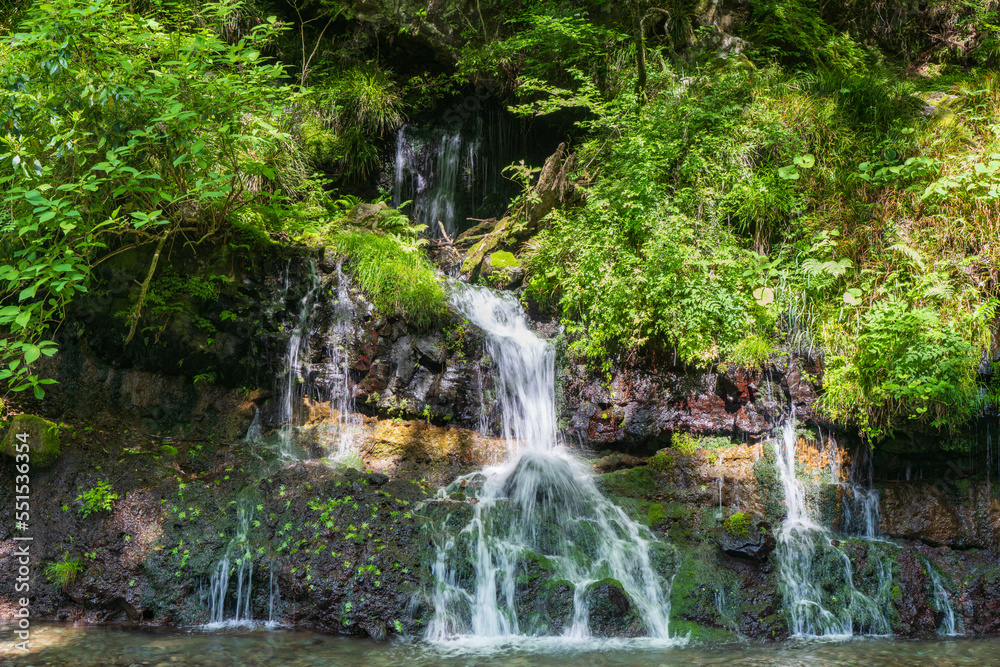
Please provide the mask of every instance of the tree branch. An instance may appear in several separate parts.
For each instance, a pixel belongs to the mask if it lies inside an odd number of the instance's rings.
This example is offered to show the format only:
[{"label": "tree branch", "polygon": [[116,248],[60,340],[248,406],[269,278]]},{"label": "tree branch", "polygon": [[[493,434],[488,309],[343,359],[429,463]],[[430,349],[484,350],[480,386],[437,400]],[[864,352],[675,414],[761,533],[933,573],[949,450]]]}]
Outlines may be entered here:
[{"label": "tree branch", "polygon": [[162,235],[153,256],[149,270],[145,279],[141,285],[141,289],[137,303],[130,316],[131,324],[129,332],[124,342],[126,346],[133,338],[141,313],[141,309],[144,304],[150,283],[155,271],[163,247],[170,233]]}]

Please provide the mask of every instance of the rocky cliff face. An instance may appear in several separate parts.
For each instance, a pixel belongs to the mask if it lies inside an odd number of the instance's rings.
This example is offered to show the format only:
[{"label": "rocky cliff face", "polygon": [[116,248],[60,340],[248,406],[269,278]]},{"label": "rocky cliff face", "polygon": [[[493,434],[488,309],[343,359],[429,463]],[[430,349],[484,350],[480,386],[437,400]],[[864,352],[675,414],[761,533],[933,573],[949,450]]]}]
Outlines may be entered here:
[{"label": "rocky cliff face", "polygon": [[[167,322],[152,355],[138,356],[114,341],[112,323],[95,315],[44,369],[60,381],[42,405],[27,400],[18,407],[63,423],[60,459],[34,482],[50,491],[37,499],[35,609],[44,618],[189,624],[207,620],[209,580],[239,528],[239,507],[251,512],[254,522],[244,538],[254,549],[253,615],[326,630],[371,635],[420,632],[431,611],[421,591],[428,568],[424,504],[435,489],[502,456],[504,444],[487,434],[499,416],[493,409],[490,363],[477,330],[456,316],[429,331],[375,314],[355,288],[349,288],[349,327],[337,320],[339,277],[337,256],[314,254],[270,263],[279,276],[260,277],[252,261],[233,273],[242,286],[211,304],[187,300],[183,317]],[[802,425],[798,460],[824,521],[844,529],[851,438],[816,429],[820,364],[808,358],[788,358],[765,370],[619,366],[605,377],[560,355],[557,390],[566,440],[591,459],[604,492],[677,548],[672,605],[673,628],[705,639],[783,637],[786,631],[774,556],[774,536],[784,516],[783,498],[768,437],[791,404]],[[887,562],[893,577],[893,628],[902,636],[932,633],[942,623],[933,583],[938,580],[968,633],[1000,632],[996,485],[959,476],[945,481],[883,481],[876,450],[876,484],[880,494],[881,532],[895,544],[846,540],[842,546],[857,568],[859,585],[867,585],[864,573]],[[339,419],[332,393],[345,387],[360,413],[354,449],[367,473],[315,459],[283,464],[270,440],[250,444],[242,438],[258,412],[266,429],[280,427],[283,359],[308,289],[317,298],[296,375],[293,436],[314,456],[324,456]],[[220,319],[217,338],[206,348],[194,322],[257,299],[257,328]],[[83,516],[81,495],[106,480],[117,496],[110,510]],[[608,590],[602,632],[614,633],[621,622],[617,588]],[[47,577],[45,565],[69,558],[81,568],[68,582]],[[225,350],[237,351],[216,382],[196,378],[225,357]],[[11,567],[14,543],[9,532],[0,538],[0,567]],[[9,473],[0,485],[3,513],[13,506]],[[258,385],[227,387],[226,382],[256,374],[269,378]],[[0,587],[0,613],[11,613],[14,591]],[[445,502],[459,511],[467,501],[459,493]],[[169,350],[187,353],[179,370]],[[554,324],[538,325],[558,340]]]}]

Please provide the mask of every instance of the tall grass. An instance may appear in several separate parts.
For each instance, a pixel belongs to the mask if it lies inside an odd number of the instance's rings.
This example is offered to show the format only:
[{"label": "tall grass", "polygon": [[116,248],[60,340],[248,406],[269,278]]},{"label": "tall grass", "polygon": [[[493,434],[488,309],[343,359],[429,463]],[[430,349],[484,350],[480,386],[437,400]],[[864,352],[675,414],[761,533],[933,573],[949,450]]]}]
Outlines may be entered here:
[{"label": "tall grass", "polygon": [[380,235],[358,230],[340,230],[333,233],[331,240],[338,251],[347,255],[350,274],[380,311],[389,315],[403,318],[419,327],[429,327],[445,314],[447,309],[446,295],[438,278],[437,271],[419,250],[404,248],[396,237],[389,235]]}]

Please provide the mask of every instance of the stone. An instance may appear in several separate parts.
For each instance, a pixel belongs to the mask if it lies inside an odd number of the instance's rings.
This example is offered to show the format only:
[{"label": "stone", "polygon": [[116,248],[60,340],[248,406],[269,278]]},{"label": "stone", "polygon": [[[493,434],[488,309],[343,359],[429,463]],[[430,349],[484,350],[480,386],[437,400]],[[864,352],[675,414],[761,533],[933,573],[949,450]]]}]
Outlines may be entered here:
[{"label": "stone", "polygon": [[[743,513],[737,513],[727,519],[723,528],[717,532],[716,539],[723,552],[729,555],[748,559],[760,562],[765,560],[776,547],[776,540],[770,530],[769,524],[758,519],[752,519]],[[742,517],[742,521],[736,520]]]},{"label": "stone", "polygon": [[1,452],[14,458],[18,452],[18,445],[25,441],[18,438],[18,434],[27,434],[26,442],[30,465],[35,468],[46,468],[53,464],[60,454],[60,446],[59,427],[54,423],[34,415],[21,414],[14,417],[6,435],[0,447]]}]

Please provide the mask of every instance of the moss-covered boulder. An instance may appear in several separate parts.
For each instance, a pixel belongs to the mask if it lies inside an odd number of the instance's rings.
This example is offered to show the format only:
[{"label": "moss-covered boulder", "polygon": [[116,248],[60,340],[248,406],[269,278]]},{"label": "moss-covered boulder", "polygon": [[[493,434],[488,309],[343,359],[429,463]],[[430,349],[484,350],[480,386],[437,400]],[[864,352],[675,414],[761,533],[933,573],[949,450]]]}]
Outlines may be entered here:
[{"label": "moss-covered boulder", "polygon": [[44,468],[53,464],[60,452],[60,442],[58,426],[52,422],[37,416],[23,414],[15,416],[0,446],[0,451],[9,456],[14,457],[18,452],[17,445],[23,442],[27,444],[31,467]]},{"label": "moss-covered boulder", "polygon": [[736,512],[726,519],[721,530],[717,532],[716,538],[721,549],[729,555],[747,558],[758,561],[765,560],[771,552],[775,549],[776,541],[769,529],[769,525],[757,517],[753,517],[743,512]]}]

